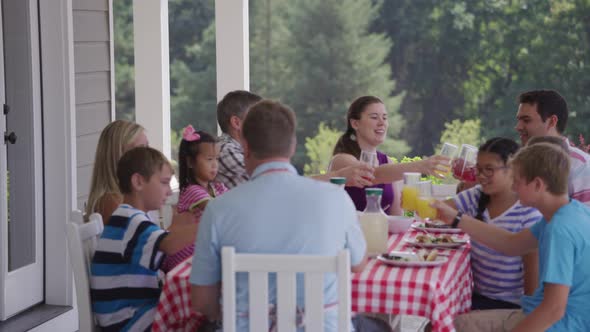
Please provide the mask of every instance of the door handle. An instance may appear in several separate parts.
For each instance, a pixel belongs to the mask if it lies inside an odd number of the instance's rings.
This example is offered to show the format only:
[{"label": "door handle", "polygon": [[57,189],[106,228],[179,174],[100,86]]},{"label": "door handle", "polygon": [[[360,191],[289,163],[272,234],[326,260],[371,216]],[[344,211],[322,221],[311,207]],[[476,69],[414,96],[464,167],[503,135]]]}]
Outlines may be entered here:
[{"label": "door handle", "polygon": [[12,144],[15,144],[17,137],[15,133],[13,132],[12,132],[9,134],[5,133],[4,135],[4,139],[5,145],[8,142]]}]

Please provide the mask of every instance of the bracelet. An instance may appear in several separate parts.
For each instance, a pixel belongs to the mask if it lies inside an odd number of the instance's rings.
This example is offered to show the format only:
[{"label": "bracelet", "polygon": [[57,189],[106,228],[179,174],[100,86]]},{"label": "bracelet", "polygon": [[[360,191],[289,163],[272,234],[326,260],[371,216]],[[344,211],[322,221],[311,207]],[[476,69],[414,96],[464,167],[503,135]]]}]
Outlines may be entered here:
[{"label": "bracelet", "polygon": [[459,223],[460,222],[463,215],[463,212],[461,211],[459,211],[453,220],[451,226],[453,228],[457,228]]}]

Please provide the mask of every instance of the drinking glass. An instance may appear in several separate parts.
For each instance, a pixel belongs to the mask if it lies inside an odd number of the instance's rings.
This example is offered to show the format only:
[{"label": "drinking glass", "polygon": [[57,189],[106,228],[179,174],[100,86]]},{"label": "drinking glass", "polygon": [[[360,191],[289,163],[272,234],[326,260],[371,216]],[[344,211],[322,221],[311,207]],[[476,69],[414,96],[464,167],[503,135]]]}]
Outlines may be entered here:
[{"label": "drinking glass", "polygon": [[407,172],[403,173],[404,185],[402,189],[402,208],[406,211],[416,211],[416,203],[418,195],[418,191],[417,184],[420,181],[421,173]]},{"label": "drinking glass", "polygon": [[467,182],[476,182],[476,170],[475,168],[477,156],[477,148],[471,145],[466,144],[462,144],[458,157],[453,160],[452,166],[453,176],[459,180]]},{"label": "drinking glass", "polygon": [[418,198],[416,202],[416,208],[419,215],[421,219],[426,220],[434,220],[437,216],[437,212],[436,208],[431,207],[430,204],[435,200],[432,196],[432,186],[431,181],[422,181],[417,184],[418,190]]},{"label": "drinking glass", "polygon": [[450,159],[454,158],[458,148],[457,147],[456,145],[446,142],[442,146],[440,154],[449,158]]},{"label": "drinking glass", "polygon": [[441,150],[440,155],[450,158],[448,163],[445,167],[445,171],[437,171],[438,174],[446,178],[448,178],[451,172],[451,160],[454,158],[458,148],[457,147],[456,145],[446,142],[442,146]]},{"label": "drinking glass", "polygon": [[370,166],[375,167],[379,166],[376,152],[366,151],[361,151],[361,152],[359,160],[364,163],[365,163]]}]

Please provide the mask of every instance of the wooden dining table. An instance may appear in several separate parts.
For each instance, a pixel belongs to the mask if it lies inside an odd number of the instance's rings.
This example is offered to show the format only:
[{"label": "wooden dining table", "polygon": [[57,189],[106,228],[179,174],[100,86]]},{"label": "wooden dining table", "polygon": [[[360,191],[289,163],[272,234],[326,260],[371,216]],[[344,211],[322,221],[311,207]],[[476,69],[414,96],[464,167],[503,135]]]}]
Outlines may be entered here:
[{"label": "wooden dining table", "polygon": [[[472,279],[470,268],[469,243],[459,248],[439,250],[441,254],[448,258],[448,262],[436,267],[397,267],[384,264],[375,259],[371,259],[363,271],[352,275],[352,308],[353,312],[377,313],[395,315],[415,315],[427,318],[432,321],[432,331],[454,331],[453,320],[456,315],[469,311],[471,305]],[[190,287],[189,279],[193,260],[189,258],[168,273],[163,287],[152,328],[153,331],[194,331],[203,321],[203,316],[191,310]],[[405,241],[414,239],[419,232],[411,230],[403,234],[391,234],[388,243],[389,250],[414,250]],[[455,238],[468,239],[466,234],[455,234]]]}]

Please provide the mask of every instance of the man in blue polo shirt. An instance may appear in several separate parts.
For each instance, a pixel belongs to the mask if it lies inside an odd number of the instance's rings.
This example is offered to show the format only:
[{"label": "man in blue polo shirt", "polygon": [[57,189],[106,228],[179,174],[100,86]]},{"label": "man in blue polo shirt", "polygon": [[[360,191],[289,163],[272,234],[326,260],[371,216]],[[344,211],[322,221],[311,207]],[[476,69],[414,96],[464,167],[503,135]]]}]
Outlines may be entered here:
[{"label": "man in blue polo shirt", "polygon": [[[298,175],[289,161],[295,150],[295,115],[291,110],[279,103],[264,100],[251,107],[243,123],[244,152],[246,170],[250,176],[250,180],[210,202],[202,217],[196,243],[191,278],[193,308],[212,319],[220,319],[221,247],[233,246],[237,253],[335,255],[344,248],[350,251],[352,271],[361,270],[365,262],[365,241],[357,220],[355,207],[345,191],[335,185],[312,180]],[[248,331],[248,290],[247,275],[237,274],[237,325],[239,331]],[[325,306],[336,307],[338,300],[336,275],[325,276],[324,296]],[[330,310],[325,313],[326,331],[337,331],[337,310]],[[301,308],[304,304],[302,288],[298,287],[297,303]],[[270,291],[270,303],[276,303],[275,295]]]}]

